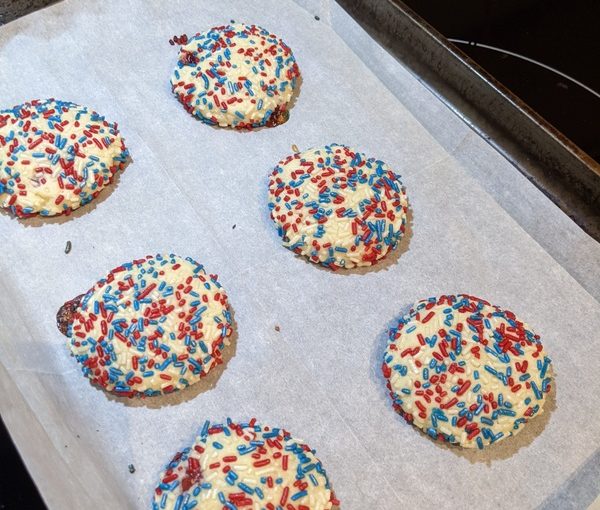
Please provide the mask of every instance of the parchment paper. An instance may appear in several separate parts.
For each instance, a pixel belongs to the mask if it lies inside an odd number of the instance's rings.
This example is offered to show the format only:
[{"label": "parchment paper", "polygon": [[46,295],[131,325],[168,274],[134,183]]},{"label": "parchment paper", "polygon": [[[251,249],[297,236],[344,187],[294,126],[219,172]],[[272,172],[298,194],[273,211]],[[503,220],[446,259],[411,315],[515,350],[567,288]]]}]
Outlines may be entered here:
[{"label": "parchment paper", "polygon": [[[532,184],[511,162],[499,156],[497,152],[489,143],[470,128],[459,116],[450,114],[449,106],[440,100],[436,92],[428,89],[426,83],[417,83],[418,77],[412,76],[406,68],[391,55],[378,46],[334,0],[295,0],[330,25],[335,31],[448,153],[459,162],[461,168],[474,178],[481,186],[507,213],[596,299],[600,301],[600,244],[575,225],[573,221]],[[446,34],[457,36],[461,34]]]},{"label": "parchment paper", "polygon": [[[68,219],[19,221],[0,214],[0,411],[50,508],[147,508],[160,470],[177,450],[190,443],[203,420],[244,419],[254,416],[265,423],[284,426],[317,449],[344,509],[454,508],[583,508],[593,501],[599,493],[600,396],[599,363],[600,304],[530,235],[490,189],[463,164],[470,150],[466,142],[458,159],[411,115],[408,106],[393,93],[335,31],[346,26],[366,42],[364,33],[328,2],[298,4],[289,0],[196,2],[72,1],[66,1],[0,28],[0,93],[3,106],[51,96],[86,104],[119,123],[133,158],[117,185]],[[465,452],[435,443],[403,422],[392,410],[379,369],[388,325],[418,299],[455,291],[476,294],[514,311],[540,334],[554,362],[556,392],[543,416],[532,421],[520,435],[483,452]],[[191,256],[216,273],[229,293],[238,333],[227,367],[185,392],[142,402],[112,398],[87,384],[53,322],[57,308],[123,261],[164,250]],[[295,143],[302,149],[335,141],[346,143],[388,162],[403,175],[412,209],[410,229],[397,255],[370,271],[330,272],[303,261],[281,246],[266,207],[267,174]],[[232,19],[261,24],[283,37],[293,49],[303,75],[302,88],[286,125],[249,133],[210,128],[189,116],[171,95],[168,80],[178,52],[167,43],[172,35],[199,31]],[[397,64],[406,96],[428,97],[421,84]],[[497,172],[505,160],[493,152],[485,153],[474,140],[472,152]],[[587,251],[578,255],[588,263],[597,253],[597,245],[586,241]],[[450,111],[439,107],[439,125],[455,123]],[[528,196],[554,211],[534,188],[527,188]],[[317,7],[327,13],[319,22],[313,18]],[[564,223],[564,229],[582,238],[575,226]],[[74,245],[70,254],[63,253],[67,239]]]}]

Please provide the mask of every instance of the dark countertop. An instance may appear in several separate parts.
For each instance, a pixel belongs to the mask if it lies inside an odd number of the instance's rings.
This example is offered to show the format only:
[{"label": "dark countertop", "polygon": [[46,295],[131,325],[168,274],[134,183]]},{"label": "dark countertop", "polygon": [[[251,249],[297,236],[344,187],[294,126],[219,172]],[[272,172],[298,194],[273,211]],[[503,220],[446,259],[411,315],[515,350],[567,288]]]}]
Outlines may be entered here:
[{"label": "dark countertop", "polygon": [[[566,8],[563,0],[467,0],[442,2],[438,0],[402,0],[406,4],[531,107],[600,163],[600,97],[571,81],[569,77],[584,84],[600,94],[600,75],[594,61],[600,50],[600,39],[597,33],[597,23],[600,18],[600,3],[595,0],[572,0]],[[470,45],[457,41],[468,41]]]},{"label": "dark countertop", "polygon": [[0,479],[0,510],[16,510],[29,509],[34,510],[46,508],[36,487],[30,477],[28,472],[11,440],[9,435],[1,419],[0,420],[0,457],[3,467]]},{"label": "dark countertop", "polygon": [[7,23],[24,15],[52,4],[59,0],[2,0],[0,7],[0,25]]}]

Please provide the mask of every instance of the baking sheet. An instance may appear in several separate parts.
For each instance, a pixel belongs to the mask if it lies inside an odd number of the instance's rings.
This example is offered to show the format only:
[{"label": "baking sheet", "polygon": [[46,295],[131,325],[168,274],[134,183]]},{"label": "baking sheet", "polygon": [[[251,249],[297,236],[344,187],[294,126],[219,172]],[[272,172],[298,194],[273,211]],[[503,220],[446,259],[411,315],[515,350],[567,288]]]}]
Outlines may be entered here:
[{"label": "baking sheet", "polygon": [[[446,147],[435,139],[336,32],[333,14],[314,20],[313,5],[299,5],[289,0],[200,2],[80,1],[66,1],[0,28],[0,85],[2,105],[10,106],[31,98],[52,96],[86,104],[119,123],[133,159],[116,186],[68,219],[18,221],[0,214],[0,382],[0,410],[50,508],[147,508],[160,470],[176,451],[190,442],[202,421],[255,417],[268,424],[284,426],[315,448],[327,469],[343,509],[450,508],[585,508],[599,493],[597,462],[600,439],[600,383],[595,373],[599,364],[600,304],[548,253]],[[379,370],[387,326],[414,301],[427,296],[467,291],[515,311],[541,335],[555,367],[555,395],[546,412],[515,438],[482,452],[465,452],[434,443],[403,422],[391,409]],[[123,261],[163,250],[193,257],[218,275],[229,294],[238,331],[232,355],[225,368],[191,389],[158,400],[134,401],[113,398],[91,387],[66,349],[53,320],[58,307]],[[335,141],[351,145],[386,161],[403,175],[412,211],[410,231],[391,260],[369,271],[331,272],[309,264],[281,247],[266,207],[267,174],[295,143],[302,149]],[[300,93],[286,125],[247,133],[211,128],[190,117],[171,95],[168,80],[178,52],[167,43],[173,34],[192,33],[232,19],[262,24],[279,35],[294,49],[303,77]],[[400,69],[406,90],[423,86]],[[491,153],[485,164],[496,167],[505,161]],[[63,252],[67,239],[74,246],[68,255]],[[334,12],[327,1],[317,7]],[[440,113],[439,124],[453,122]]]},{"label": "baking sheet", "polygon": [[427,88],[427,83],[415,83],[420,77],[414,76],[392,55],[385,51],[333,0],[297,0],[298,3],[330,24],[335,31],[448,153],[458,160],[461,167],[479,183],[520,225],[535,240],[593,296],[600,301],[600,244],[577,226],[572,220],[541,192],[508,160],[499,156],[495,148],[486,140],[473,130],[458,116],[450,113],[450,107],[440,99],[439,94]]}]

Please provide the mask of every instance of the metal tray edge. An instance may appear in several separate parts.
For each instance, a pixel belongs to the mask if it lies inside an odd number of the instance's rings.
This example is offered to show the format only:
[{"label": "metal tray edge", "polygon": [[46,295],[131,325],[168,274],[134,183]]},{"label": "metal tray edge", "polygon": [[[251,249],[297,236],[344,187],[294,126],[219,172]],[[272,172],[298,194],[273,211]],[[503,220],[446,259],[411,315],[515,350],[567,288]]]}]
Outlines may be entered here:
[{"label": "metal tray edge", "polygon": [[400,0],[335,0],[339,5],[359,23],[372,37],[406,65],[423,83],[465,122],[497,150],[539,189],[593,238],[600,241],[600,165],[580,148],[442,35]]}]

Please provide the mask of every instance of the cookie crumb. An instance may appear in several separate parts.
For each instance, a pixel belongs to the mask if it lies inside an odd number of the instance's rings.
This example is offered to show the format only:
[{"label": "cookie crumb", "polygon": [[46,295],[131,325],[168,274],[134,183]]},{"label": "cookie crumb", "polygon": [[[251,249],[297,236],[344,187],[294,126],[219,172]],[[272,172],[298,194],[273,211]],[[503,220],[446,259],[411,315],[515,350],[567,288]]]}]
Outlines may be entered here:
[{"label": "cookie crumb", "polygon": [[299,151],[299,149],[297,145],[296,144],[292,144],[292,150],[294,153],[298,153]]},{"label": "cookie crumb", "polygon": [[276,332],[280,332],[280,327],[279,325],[275,325],[275,328],[274,328]]},{"label": "cookie crumb", "polygon": [[67,241],[64,252],[65,252],[65,254],[71,253],[70,252],[72,248],[72,244],[71,241]]},{"label": "cookie crumb", "polygon": [[135,468],[133,464],[129,464],[128,467],[128,469],[131,474],[135,473]]}]

